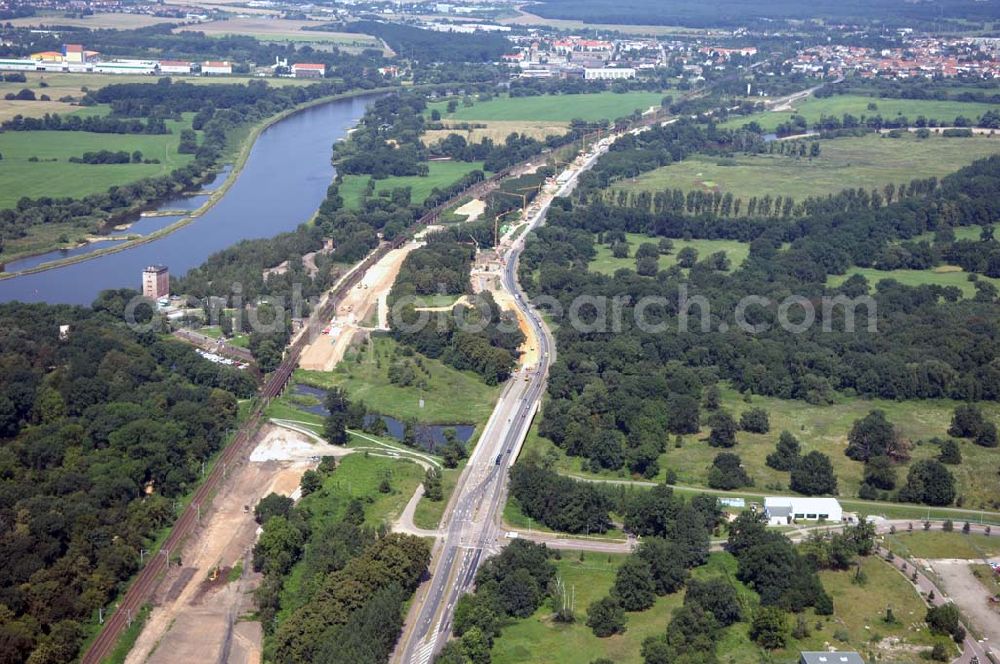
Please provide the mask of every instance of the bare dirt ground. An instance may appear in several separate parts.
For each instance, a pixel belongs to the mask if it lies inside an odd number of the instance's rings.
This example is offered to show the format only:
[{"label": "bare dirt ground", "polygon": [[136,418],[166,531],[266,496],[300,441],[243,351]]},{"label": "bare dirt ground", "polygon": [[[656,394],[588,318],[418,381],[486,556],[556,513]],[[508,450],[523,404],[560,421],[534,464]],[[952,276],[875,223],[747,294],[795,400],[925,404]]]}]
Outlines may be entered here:
[{"label": "bare dirt ground", "polygon": [[486,206],[484,201],[480,199],[474,199],[455,209],[454,213],[457,215],[466,215],[466,221],[473,221],[479,218],[485,211]]},{"label": "bare dirt ground", "polygon": [[1000,641],[1000,610],[988,601],[992,594],[972,573],[971,565],[984,562],[980,560],[951,559],[936,559],[927,561],[941,580],[943,591],[947,593],[983,636],[989,637],[991,641]]},{"label": "bare dirt ground", "polygon": [[[344,453],[344,449],[312,443],[305,435],[267,424],[259,433],[260,442],[247,461],[232,469],[230,477],[212,503],[202,509],[202,529],[181,551],[181,567],[172,566],[157,591],[149,620],[126,660],[127,664],[225,661],[230,664],[258,664],[261,660],[260,624],[238,620],[240,616],[252,611],[252,592],[261,579],[252,570],[250,555],[258,530],[252,509],[262,497],[272,492],[287,495],[296,494],[303,472],[316,465],[315,457]],[[228,581],[229,571],[242,561],[243,572],[237,580]]]},{"label": "bare dirt ground", "polygon": [[331,330],[334,334],[320,336],[303,351],[299,364],[301,368],[309,370],[332,371],[342,358],[352,342],[362,323],[379,305],[380,296],[388,293],[395,281],[403,261],[411,251],[422,244],[418,242],[410,242],[403,246],[389,252],[366,272],[359,285],[352,289],[337,306],[335,319],[331,323]]},{"label": "bare dirt ground", "polygon": [[421,136],[421,141],[426,145],[432,145],[452,134],[462,135],[468,142],[477,143],[486,137],[497,143],[503,143],[511,133],[520,133],[539,140],[543,140],[548,136],[564,136],[569,130],[569,123],[553,121],[511,121],[491,120],[489,121],[475,121],[475,124],[483,124],[487,126],[465,129],[460,127],[461,122],[443,122],[445,128],[428,130]]}]

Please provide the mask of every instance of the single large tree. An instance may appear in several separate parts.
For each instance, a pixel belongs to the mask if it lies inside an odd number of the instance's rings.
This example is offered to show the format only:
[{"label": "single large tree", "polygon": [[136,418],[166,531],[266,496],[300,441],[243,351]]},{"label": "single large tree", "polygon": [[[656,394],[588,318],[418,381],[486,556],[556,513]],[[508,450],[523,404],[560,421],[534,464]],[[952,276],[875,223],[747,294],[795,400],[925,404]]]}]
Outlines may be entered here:
[{"label": "single large tree", "polygon": [[799,461],[801,447],[799,441],[789,431],[782,431],[778,440],[775,451],[767,456],[765,461],[766,465],[777,470],[786,471],[792,470]]},{"label": "single large tree", "polygon": [[329,443],[340,445],[346,444],[348,439],[346,431],[349,415],[350,402],[346,393],[342,388],[336,387],[328,392],[325,402],[328,414],[324,423],[324,434]]},{"label": "single large tree", "polygon": [[804,456],[791,472],[790,481],[790,489],[808,496],[826,494],[837,495],[837,480],[833,470],[832,464],[828,456],[817,451],[812,451]]},{"label": "single large tree", "polygon": [[602,638],[625,631],[625,613],[621,605],[614,599],[610,597],[605,597],[591,604],[587,610],[587,624],[592,630],[595,635]]},{"label": "single large tree", "polygon": [[942,463],[934,459],[925,459],[914,462],[911,466],[908,475],[906,485],[900,490],[899,495],[900,500],[938,506],[950,505],[954,500],[956,494],[954,477]]},{"label": "single large tree", "polygon": [[848,436],[849,445],[844,452],[849,458],[860,461],[866,461],[875,456],[888,456],[895,459],[906,459],[906,446],[900,439],[892,423],[887,420],[883,411],[879,410],[874,410],[862,419],[855,421]]},{"label": "single large tree", "polygon": [[637,556],[629,556],[617,570],[616,579],[610,594],[628,611],[641,611],[651,607],[655,600],[655,587],[650,565],[644,558]]},{"label": "single large tree", "polygon": [[727,412],[722,409],[713,414],[710,423],[712,428],[708,440],[710,446],[728,448],[736,445],[736,437],[737,427],[734,418]]}]

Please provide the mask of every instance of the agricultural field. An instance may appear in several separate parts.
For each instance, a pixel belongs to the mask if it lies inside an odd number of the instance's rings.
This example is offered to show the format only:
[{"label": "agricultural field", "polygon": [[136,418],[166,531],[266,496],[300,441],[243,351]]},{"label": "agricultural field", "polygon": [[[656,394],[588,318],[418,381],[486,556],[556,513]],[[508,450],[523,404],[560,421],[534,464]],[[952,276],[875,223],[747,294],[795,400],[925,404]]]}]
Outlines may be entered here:
[{"label": "agricultural field", "polygon": [[[934,119],[949,126],[960,115],[974,120],[988,110],[1000,110],[998,106],[985,103],[942,100],[915,100],[880,98],[857,95],[836,95],[826,98],[810,97],[794,104],[794,110],[782,111],[765,111],[746,116],[733,117],[719,126],[726,128],[738,128],[754,120],[765,130],[771,131],[795,114],[804,116],[810,125],[819,120],[821,115],[841,117],[846,112],[859,118],[880,115],[884,118],[892,118],[902,115],[913,121],[922,115],[929,120]],[[869,109],[869,104],[874,104],[876,109]]]},{"label": "agricultural field", "polygon": [[651,36],[712,34],[712,30],[679,26],[609,24],[587,23],[577,20],[546,18],[530,13],[518,8],[518,16],[498,20],[499,23],[511,25],[542,26],[564,30],[582,31],[618,32],[624,35],[649,35]]},{"label": "agricultural field", "polygon": [[96,30],[100,29],[129,30],[170,22],[177,23],[179,19],[141,14],[111,13],[96,13],[89,16],[71,17],[59,12],[45,12],[35,16],[10,19],[4,22],[17,27],[72,26]]},{"label": "agricultural field", "polygon": [[[371,346],[362,346],[349,352],[333,372],[297,370],[295,376],[297,381],[325,388],[337,386],[343,387],[352,399],[364,402],[370,410],[399,419],[431,424],[483,424],[488,419],[501,387],[485,385],[473,372],[459,371],[438,361],[424,357],[419,358],[430,375],[426,377],[427,387],[422,389],[416,386],[400,387],[389,382],[388,371],[396,355],[397,343],[388,337],[375,336]],[[418,404],[421,399],[425,400],[424,409]]]},{"label": "agricultural field", "polygon": [[[764,408],[770,414],[770,432],[764,435],[738,431],[736,446],[729,451],[739,455],[754,483],[748,492],[771,493],[788,491],[789,474],[765,466],[766,456],[773,451],[781,431],[787,430],[799,439],[803,454],[816,450],[829,455],[838,481],[839,496],[856,497],[863,473],[863,464],[844,455],[848,434],[854,422],[876,409],[883,410],[902,438],[913,443],[910,462],[897,467],[897,482],[904,482],[909,464],[916,460],[937,457],[937,445],[919,442],[935,437],[946,437],[953,410],[958,403],[949,400],[893,401],[877,399],[868,400],[841,396],[831,405],[812,405],[802,401],[756,396],[748,403],[734,390],[722,386],[722,407],[738,418],[742,412],[752,407]],[[948,467],[955,477],[957,492],[967,510],[994,509],[1000,505],[1000,486],[996,481],[996,471],[1000,458],[1000,450],[981,447],[963,439],[960,444],[962,464]],[[676,471],[678,484],[699,487],[706,486],[709,467],[719,450],[704,442],[710,430],[706,423],[698,434],[682,437],[681,448],[671,442],[660,460],[661,473],[654,480],[663,481],[667,468]],[[524,447],[552,460],[555,469],[581,477],[604,478],[627,478],[627,471],[592,474],[579,458],[568,456],[547,439],[531,433]],[[983,401],[979,406],[991,422],[1000,423],[1000,405]],[[870,513],[892,515],[887,508],[871,507]]]},{"label": "agricultural field", "polygon": [[728,192],[745,202],[755,195],[790,196],[799,201],[811,196],[822,196],[850,188],[873,188],[908,182],[914,178],[943,177],[974,161],[1000,152],[1000,137],[979,135],[968,138],[947,138],[940,136],[921,139],[909,134],[897,139],[874,135],[820,141],[821,153],[817,158],[800,158],[776,154],[740,155],[724,160],[704,155],[697,155],[615,184],[612,189],[654,192],[673,189]]},{"label": "agricultural field", "polygon": [[[692,247],[697,250],[699,260],[706,258],[710,254],[721,251],[726,253],[734,269],[738,268],[749,254],[749,244],[731,240],[683,240],[673,239],[674,249],[670,254],[659,256],[659,269],[666,269],[676,264],[678,251],[686,247]],[[611,248],[604,244],[596,244],[597,256],[587,265],[590,271],[610,275],[622,268],[636,270],[635,252],[641,243],[646,242],[658,243],[659,238],[650,238],[642,234],[634,233],[627,233],[626,238],[629,248],[629,256],[625,258],[615,258],[612,254]]]},{"label": "agricultural field", "polygon": [[[121,185],[147,177],[163,175],[192,160],[193,155],[177,153],[180,129],[190,127],[190,118],[182,122],[166,121],[174,133],[162,135],[106,134],[84,132],[37,131],[0,133],[0,183],[0,207],[11,207],[23,196],[35,198],[44,196],[77,197],[105,191],[112,185]],[[145,159],[160,159],[160,164],[76,164],[68,162],[68,158],[101,149],[115,151],[141,151]],[[33,157],[37,157],[37,161],[29,161]]]},{"label": "agricultural field", "polygon": [[[975,293],[974,283],[968,280],[969,274],[957,266],[944,265],[933,269],[923,270],[902,269],[892,270],[879,270],[872,268],[851,267],[844,275],[830,275],[826,283],[832,287],[836,287],[855,274],[860,274],[868,280],[870,289],[874,289],[880,280],[893,279],[907,286],[936,285],[945,287],[950,286],[958,287],[962,292],[964,297],[972,297]],[[1000,287],[1000,279],[978,275],[979,279]]]},{"label": "agricultural field", "polygon": [[[113,84],[138,83],[155,83],[158,77],[145,75],[26,72],[27,81],[23,83],[0,81],[0,123],[19,114],[28,117],[40,117],[46,113],[90,115],[109,112],[108,108],[102,106],[84,107],[57,100],[70,96],[76,101],[80,100],[88,89],[95,90]],[[216,77],[174,76],[173,79],[200,85],[213,84],[244,84],[251,80],[262,80],[246,76]],[[16,93],[25,88],[33,90],[36,96],[48,95],[52,101],[28,101],[2,100],[3,96],[9,93]],[[267,78],[265,82],[276,87],[309,85],[312,81],[304,79],[283,78]]]},{"label": "agricultural field", "polygon": [[[483,162],[435,161],[428,162],[429,172],[427,176],[401,176],[375,180],[375,193],[388,192],[396,188],[411,187],[411,202],[420,203],[436,188],[445,188],[453,184],[466,174],[483,166]],[[344,200],[345,207],[359,209],[364,191],[370,178],[368,175],[346,175],[339,186],[339,191]]]},{"label": "agricultural field", "polygon": [[303,30],[307,27],[317,27],[323,23],[317,21],[256,17],[254,18],[239,18],[201,23],[196,25],[177,28],[175,32],[190,30],[200,31],[209,36],[244,35],[263,41],[321,42],[341,47],[368,48],[381,48],[380,40],[368,35],[329,31]]},{"label": "agricultural field", "polygon": [[446,128],[426,131],[420,138],[425,145],[432,145],[452,134],[462,135],[470,143],[479,143],[485,138],[489,138],[496,144],[503,143],[511,133],[520,133],[539,140],[543,140],[549,136],[561,136],[567,133],[569,129],[568,122],[544,121],[501,121],[497,120],[484,123],[488,126],[465,129],[455,126],[462,123],[444,123]]},{"label": "agricultural field", "polygon": [[[613,584],[616,571],[625,556],[588,553],[582,557],[574,552],[565,552],[555,564],[568,592],[575,595],[576,622],[569,624],[555,623],[551,606],[545,604],[531,616],[504,627],[492,650],[493,664],[511,664],[530,660],[571,664],[603,658],[619,663],[638,664],[643,661],[640,650],[644,639],[664,632],[674,610],[683,604],[683,592],[657,598],[655,605],[644,612],[627,612],[627,628],[625,633],[606,638],[597,638],[586,625],[586,606],[607,594]],[[785,650],[776,651],[768,661],[794,661],[798,650],[819,650],[831,647],[880,654],[879,660],[916,664],[924,661],[919,654],[935,643],[923,622],[925,610],[923,601],[903,576],[878,559],[869,556],[860,562],[867,578],[865,585],[853,584],[851,572],[820,572],[823,584],[834,600],[835,614],[829,617],[818,617],[807,611],[810,635],[800,640],[792,638]],[[725,630],[718,643],[718,661],[736,664],[756,664],[764,659],[763,652],[749,639],[747,622],[740,622]],[[702,579],[724,576],[737,586],[738,592],[747,604],[755,602],[755,594],[735,579],[736,561],[729,553],[712,553],[707,565],[694,569],[692,577]],[[887,625],[883,619],[887,603],[893,606],[898,623]]]},{"label": "agricultural field", "polygon": [[654,92],[630,92],[621,94],[604,92],[593,94],[565,95],[548,95],[512,98],[504,96],[466,106],[460,102],[456,112],[446,113],[447,102],[442,101],[428,104],[428,114],[435,109],[440,110],[443,121],[468,122],[512,121],[565,122],[575,119],[591,121],[602,120],[611,120],[631,114],[636,109],[644,111],[653,106],[659,106],[665,94]]}]

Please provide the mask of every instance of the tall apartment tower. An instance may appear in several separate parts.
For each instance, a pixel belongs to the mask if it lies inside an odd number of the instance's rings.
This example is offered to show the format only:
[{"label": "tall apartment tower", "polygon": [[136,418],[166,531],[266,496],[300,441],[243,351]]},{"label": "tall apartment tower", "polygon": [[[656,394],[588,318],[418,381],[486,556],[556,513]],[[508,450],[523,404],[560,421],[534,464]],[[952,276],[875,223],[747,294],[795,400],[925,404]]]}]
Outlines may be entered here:
[{"label": "tall apartment tower", "polygon": [[168,267],[161,265],[153,265],[143,269],[142,280],[142,293],[144,297],[156,300],[169,295],[169,278]]}]

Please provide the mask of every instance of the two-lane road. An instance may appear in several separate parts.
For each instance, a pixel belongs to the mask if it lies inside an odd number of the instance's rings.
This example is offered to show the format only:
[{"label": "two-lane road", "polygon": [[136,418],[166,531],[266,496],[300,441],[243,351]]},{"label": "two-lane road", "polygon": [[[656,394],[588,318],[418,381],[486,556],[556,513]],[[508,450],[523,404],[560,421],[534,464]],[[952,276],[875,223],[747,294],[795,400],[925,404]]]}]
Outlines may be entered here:
[{"label": "two-lane road", "polygon": [[555,344],[550,332],[538,313],[529,304],[517,281],[517,264],[527,234],[543,222],[552,198],[572,192],[578,175],[591,166],[611,142],[610,138],[599,143],[595,151],[582,162],[569,167],[570,175],[556,192],[544,196],[541,204],[523,232],[512,240],[506,252],[501,281],[503,288],[513,296],[515,304],[530,326],[537,346],[538,364],[514,375],[503,391],[487,425],[457,485],[445,518],[447,523],[431,572],[431,579],[416,595],[397,653],[397,661],[407,664],[427,664],[446,642],[450,631],[454,607],[461,595],[472,590],[477,570],[484,559],[497,552],[502,546],[501,514],[506,498],[506,482],[509,468],[515,461],[543,395],[549,367],[555,356]]}]

